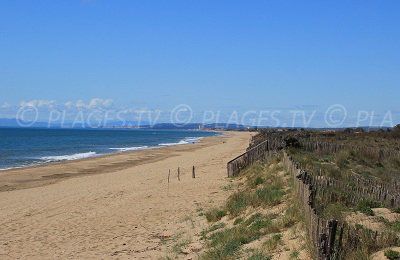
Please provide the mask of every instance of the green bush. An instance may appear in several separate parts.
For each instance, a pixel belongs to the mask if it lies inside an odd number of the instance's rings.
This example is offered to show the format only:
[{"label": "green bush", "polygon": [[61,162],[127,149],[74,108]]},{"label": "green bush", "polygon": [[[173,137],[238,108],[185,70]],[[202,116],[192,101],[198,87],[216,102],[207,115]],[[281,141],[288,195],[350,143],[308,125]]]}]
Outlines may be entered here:
[{"label": "green bush", "polygon": [[298,207],[298,206],[293,205],[286,209],[285,214],[282,219],[281,225],[286,228],[288,228],[292,226],[300,221],[302,217],[302,215]]},{"label": "green bush", "polygon": [[213,208],[205,213],[205,214],[207,221],[211,222],[215,222],[220,220],[220,219],[226,215],[226,211],[215,208]]},{"label": "green bush", "polygon": [[342,220],[344,216],[344,212],[348,210],[343,204],[337,202],[337,203],[328,204],[323,210],[322,213],[323,217],[324,217],[327,219],[331,219]]},{"label": "green bush", "polygon": [[249,260],[270,260],[273,259],[269,256],[264,254],[265,253],[260,252],[256,252],[252,254],[248,259]]},{"label": "green bush", "polygon": [[226,204],[226,208],[229,212],[231,215],[236,216],[242,212],[251,202],[251,198],[247,193],[243,192],[236,192],[229,197],[227,202]]},{"label": "green bush", "polygon": [[378,202],[366,199],[359,201],[355,209],[367,215],[372,216],[374,215],[374,213],[371,208],[373,208],[380,207],[380,203],[378,203]]},{"label": "green bush", "polygon": [[398,251],[390,250],[386,250],[384,253],[384,254],[387,258],[391,260],[400,259],[400,253]]},{"label": "green bush", "polygon": [[344,150],[340,151],[335,154],[335,159],[336,165],[340,168],[345,168],[349,163],[350,153],[348,151]]},{"label": "green bush", "polygon": [[280,243],[282,238],[282,234],[278,233],[279,234],[274,234],[271,238],[264,243],[264,244],[268,250],[275,250],[279,243]]},{"label": "green bush", "polygon": [[293,250],[295,251],[292,251],[290,255],[290,259],[298,259],[298,258],[300,254],[298,250]]},{"label": "green bush", "polygon": [[[231,257],[236,256],[242,245],[246,244],[258,239],[262,236],[268,233],[272,233],[277,231],[278,227],[272,223],[272,218],[269,216],[265,216],[259,213],[256,213],[246,220],[238,224],[231,228],[222,230],[216,232],[211,234],[209,238],[209,245],[211,249],[205,253],[203,259],[226,259]],[[277,240],[280,240],[280,237],[273,237]]]},{"label": "green bush", "polygon": [[266,181],[261,177],[257,177],[255,181],[254,180],[254,185],[257,186],[262,184]]},{"label": "green bush", "polygon": [[208,229],[208,232],[212,232],[214,231],[222,228],[225,227],[225,223],[220,223],[216,224],[212,226]]},{"label": "green bush", "polygon": [[236,254],[236,252],[240,250],[241,245],[246,244],[252,241],[247,235],[245,230],[240,227],[234,227],[234,228],[223,230],[213,234],[210,237],[210,241],[211,249],[204,254],[203,259],[225,259]]},{"label": "green bush", "polygon": [[243,219],[241,218],[236,218],[233,223],[233,225],[237,225],[243,222]]},{"label": "green bush", "polygon": [[390,225],[392,230],[396,232],[400,232],[400,222],[398,221],[391,223],[391,225]]},{"label": "green bush", "polygon": [[266,187],[256,190],[256,192],[255,201],[256,205],[261,205],[265,204],[269,206],[274,206],[280,204],[282,199],[284,195],[284,191],[278,188],[274,187]]}]

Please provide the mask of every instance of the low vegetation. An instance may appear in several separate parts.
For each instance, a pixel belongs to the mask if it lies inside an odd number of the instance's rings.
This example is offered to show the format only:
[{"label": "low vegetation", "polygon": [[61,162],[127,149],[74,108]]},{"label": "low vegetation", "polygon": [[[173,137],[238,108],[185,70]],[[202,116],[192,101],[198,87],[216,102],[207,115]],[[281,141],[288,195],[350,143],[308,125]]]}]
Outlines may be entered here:
[{"label": "low vegetation", "polygon": [[400,252],[392,250],[386,250],[384,253],[384,254],[387,258],[388,259],[393,260],[400,259]]},{"label": "low vegetation", "polygon": [[[298,177],[311,191],[307,201],[319,218],[333,223],[336,219],[345,230],[345,239],[334,247],[341,250],[335,251],[337,259],[369,259],[375,253],[384,254],[387,259],[399,259],[399,252],[390,249],[400,244],[400,205],[392,196],[400,196],[400,125],[398,128],[365,133],[363,129],[347,129],[343,131],[302,131],[291,130],[283,131],[267,130],[254,137],[249,149],[269,138],[277,152],[283,148],[303,170]],[[210,227],[203,237],[206,241],[207,248],[201,256],[204,259],[270,259],[279,253],[281,259],[304,259],[304,254],[315,256],[318,250],[312,242],[307,240],[307,236],[302,237],[302,246],[289,248],[288,243],[288,230],[297,235],[296,227],[301,226],[304,234],[303,217],[305,206],[299,206],[291,184],[292,179],[286,175],[279,156],[264,163],[256,163],[241,172],[232,194],[221,208],[209,210],[205,215],[212,226],[218,225],[216,229]],[[335,244],[342,232],[338,229],[335,236]],[[315,237],[312,241],[319,243]]]},{"label": "low vegetation", "polygon": [[225,210],[222,210],[214,208],[205,213],[206,218],[209,222],[213,222],[218,221],[227,214]]},{"label": "low vegetation", "polygon": [[[370,132],[366,132],[362,129],[347,129],[343,131],[310,131],[293,129],[285,131],[267,130],[263,131],[252,140],[252,147],[268,139],[281,142],[281,146],[298,164],[304,170],[311,181],[312,199],[316,214],[326,220],[337,220],[352,227],[351,235],[347,243],[342,244],[339,259],[368,259],[376,252],[399,245],[400,229],[399,201],[396,197],[400,195],[400,125],[395,128]],[[394,259],[397,257],[392,252],[388,255]]]},{"label": "low vegetation", "polygon": [[[290,188],[289,179],[282,167],[278,157],[268,163],[258,163],[246,170],[239,178],[241,185],[228,198],[225,204],[222,208],[213,208],[206,212],[207,220],[211,223],[215,223],[201,234],[206,241],[207,249],[201,256],[201,259],[236,259],[240,256],[246,259],[271,259],[277,249],[283,247],[283,232],[301,222],[301,216],[299,208],[296,204],[287,202],[292,201],[293,197]],[[251,245],[256,241],[259,241],[260,245],[255,247]]]}]

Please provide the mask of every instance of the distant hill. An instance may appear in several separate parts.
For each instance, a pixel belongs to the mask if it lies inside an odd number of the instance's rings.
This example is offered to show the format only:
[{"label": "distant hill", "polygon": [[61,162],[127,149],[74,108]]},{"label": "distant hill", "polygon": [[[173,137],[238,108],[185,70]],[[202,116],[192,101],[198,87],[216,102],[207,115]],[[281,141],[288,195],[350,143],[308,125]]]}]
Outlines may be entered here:
[{"label": "distant hill", "polygon": [[247,129],[248,127],[243,125],[233,124],[226,124],[222,123],[214,124],[207,124],[193,123],[182,125],[173,124],[169,123],[159,123],[161,124],[156,124],[152,126],[142,126],[147,128],[162,129],[212,129]]},{"label": "distant hill", "polygon": [[50,124],[46,122],[36,122],[32,124],[29,122],[20,121],[15,119],[0,118],[0,127],[36,127],[45,128],[49,127],[54,128],[140,128],[163,129],[225,129],[230,130],[247,129],[248,126],[237,124],[226,124],[222,123],[214,124],[210,124],[192,123],[181,125],[169,123],[162,123],[151,125],[146,122],[144,123],[140,123],[136,121],[125,121],[127,122],[117,121],[109,122],[105,125],[100,126],[92,125],[73,124],[72,122],[67,122],[62,124],[57,122]]},{"label": "distant hill", "polygon": [[26,126],[33,127],[47,127],[48,125],[48,123],[42,122],[37,122],[31,125],[30,122],[27,122],[15,119],[0,118],[0,127],[22,127]]}]

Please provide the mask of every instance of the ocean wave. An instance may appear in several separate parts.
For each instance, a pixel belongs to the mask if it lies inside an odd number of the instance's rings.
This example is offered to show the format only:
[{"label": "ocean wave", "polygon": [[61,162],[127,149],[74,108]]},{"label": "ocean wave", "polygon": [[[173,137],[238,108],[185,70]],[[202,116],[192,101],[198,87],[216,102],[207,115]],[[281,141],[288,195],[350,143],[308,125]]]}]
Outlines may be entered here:
[{"label": "ocean wave", "polygon": [[78,153],[70,155],[54,156],[46,156],[39,158],[42,160],[47,162],[51,162],[69,160],[74,160],[87,158],[96,156],[98,154],[95,152],[90,151],[92,152],[80,153]]},{"label": "ocean wave", "polygon": [[17,169],[24,168],[36,165],[34,164],[30,164],[28,165],[21,165],[12,167],[0,168],[0,171],[4,171]]},{"label": "ocean wave", "polygon": [[141,150],[149,148],[148,146],[140,146],[136,147],[132,147],[118,148],[108,148],[111,150],[116,150],[120,152],[133,151],[137,150]]},{"label": "ocean wave", "polygon": [[204,137],[187,137],[183,139],[178,142],[172,143],[160,143],[159,146],[170,146],[186,144],[192,144],[197,143]]}]

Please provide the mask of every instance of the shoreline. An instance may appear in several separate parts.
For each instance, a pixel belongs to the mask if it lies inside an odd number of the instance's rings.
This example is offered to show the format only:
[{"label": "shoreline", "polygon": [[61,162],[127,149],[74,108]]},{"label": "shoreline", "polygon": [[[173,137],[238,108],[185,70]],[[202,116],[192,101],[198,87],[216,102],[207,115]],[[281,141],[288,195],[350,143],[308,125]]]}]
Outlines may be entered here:
[{"label": "shoreline", "polygon": [[[0,169],[0,192],[16,190],[48,185],[67,178],[72,178],[87,175],[101,174],[117,170],[121,170],[141,164],[151,163],[174,155],[172,154],[167,154],[163,151],[177,152],[187,150],[194,150],[201,147],[211,145],[213,139],[220,137],[226,137],[230,132],[217,131],[219,134],[212,136],[200,137],[198,142],[185,144],[163,145],[156,146],[143,149],[128,151],[117,151],[112,153],[95,155],[96,156],[70,160],[63,160],[51,162],[45,162],[38,164],[26,166],[16,167],[8,169]],[[99,162],[99,164],[106,163],[106,169],[101,169],[97,167],[88,169],[86,173],[75,168],[84,163],[91,164]],[[50,174],[49,171],[59,171],[60,169],[63,172],[55,174]],[[46,173],[41,175],[34,173],[42,170]],[[76,172],[75,174],[70,172],[71,170]],[[41,177],[46,179],[40,181]],[[133,159],[136,162],[130,163]],[[112,160],[117,161],[112,163]]]},{"label": "shoreline", "polygon": [[[52,156],[47,157],[70,157],[76,155],[81,155],[90,153],[94,153],[94,155],[75,159],[51,159],[47,161],[36,162],[28,165],[15,166],[4,168],[0,168],[0,175],[3,173],[8,171],[25,169],[51,165],[59,163],[65,163],[73,161],[78,161],[82,160],[98,158],[106,156],[110,156],[124,153],[135,152],[146,150],[161,149],[161,148],[172,147],[180,145],[196,144],[201,142],[202,139],[211,137],[220,136],[224,135],[227,131],[207,130],[200,130],[203,132],[210,132],[216,134],[211,136],[206,136],[192,137],[197,140],[193,142],[179,143],[181,142],[185,142],[186,139],[193,138],[191,137],[186,137],[178,142],[176,143],[161,143],[157,145],[149,146],[145,144],[134,147],[124,147],[116,148],[110,147],[109,150],[114,152],[103,153],[99,153],[91,151],[83,152],[72,154]],[[169,129],[154,129],[160,131],[169,131]],[[136,149],[130,149],[132,148],[138,148]],[[184,131],[189,131],[187,130],[181,130]]]}]

